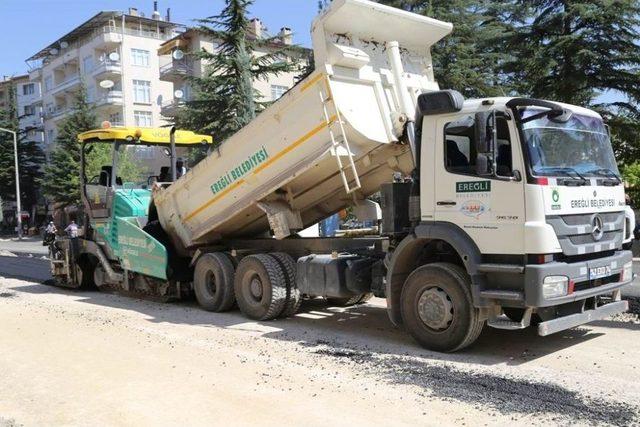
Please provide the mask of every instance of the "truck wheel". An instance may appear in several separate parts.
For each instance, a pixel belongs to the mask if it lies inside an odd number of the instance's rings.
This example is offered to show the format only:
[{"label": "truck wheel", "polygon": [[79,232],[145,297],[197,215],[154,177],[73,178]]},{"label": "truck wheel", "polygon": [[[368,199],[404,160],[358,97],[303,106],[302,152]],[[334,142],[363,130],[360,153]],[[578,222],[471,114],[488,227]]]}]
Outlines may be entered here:
[{"label": "truck wheel", "polygon": [[470,278],[462,268],[453,264],[443,263],[435,263],[420,267],[411,273],[405,282],[401,296],[401,310],[403,321],[409,333],[423,346],[431,350],[447,352],[454,352],[470,345],[479,337],[485,322],[480,319],[479,310],[473,306],[470,288]]},{"label": "truck wheel", "polygon": [[278,263],[273,257],[263,254],[245,256],[239,263],[235,276],[234,287],[238,305],[241,311],[248,317],[255,320],[270,320],[275,318],[283,312],[287,299],[287,287],[284,272]]},{"label": "truck wheel", "polygon": [[201,307],[208,311],[217,312],[222,312],[230,310],[233,306],[235,302],[234,283],[234,267],[229,257],[221,253],[208,253],[203,255],[197,260],[194,275],[194,291],[198,302]]},{"label": "truck wheel", "polygon": [[287,296],[285,306],[280,316],[284,318],[292,316],[298,312],[302,302],[302,298],[296,284],[296,262],[291,256],[285,253],[273,253],[268,254],[275,259],[283,270],[287,287]]}]

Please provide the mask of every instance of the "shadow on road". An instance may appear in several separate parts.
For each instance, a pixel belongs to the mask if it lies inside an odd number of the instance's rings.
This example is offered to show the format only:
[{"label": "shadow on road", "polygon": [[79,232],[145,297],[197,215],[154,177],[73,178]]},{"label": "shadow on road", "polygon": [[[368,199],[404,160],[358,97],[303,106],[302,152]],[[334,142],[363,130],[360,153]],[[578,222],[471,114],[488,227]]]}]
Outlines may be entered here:
[{"label": "shadow on road", "polygon": [[[367,304],[345,309],[328,306],[322,299],[305,301],[299,313],[293,318],[264,322],[255,322],[243,317],[237,309],[228,313],[211,313],[201,310],[194,301],[165,304],[107,293],[93,292],[81,292],[42,285],[25,285],[11,289],[19,293],[72,295],[80,298],[79,302],[138,312],[147,316],[150,322],[189,325],[212,328],[226,328],[257,333],[268,339],[297,342],[306,347],[324,346],[343,350],[364,351],[383,356],[410,356],[425,360],[441,360],[464,363],[490,365],[500,364],[519,365],[601,336],[587,327],[574,329],[546,337],[538,337],[533,329],[512,332],[486,328],[474,346],[456,354],[445,354],[428,351],[418,346],[407,333],[391,324],[381,300],[374,300],[376,304]],[[607,322],[607,327],[617,322]]]}]

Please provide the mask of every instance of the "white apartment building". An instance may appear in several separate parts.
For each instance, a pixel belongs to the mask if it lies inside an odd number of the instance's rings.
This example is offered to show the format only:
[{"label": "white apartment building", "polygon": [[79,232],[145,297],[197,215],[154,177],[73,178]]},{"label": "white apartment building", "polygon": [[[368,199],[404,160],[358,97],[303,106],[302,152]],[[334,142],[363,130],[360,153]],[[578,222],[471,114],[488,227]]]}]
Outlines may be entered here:
[{"label": "white apartment building", "polygon": [[162,43],[175,37],[181,29],[179,25],[169,22],[168,16],[163,19],[156,10],[149,19],[131,7],[128,12],[100,12],[67,34],[55,41],[27,60],[31,68],[30,77],[32,82],[39,82],[42,88],[43,124],[46,151],[50,151],[55,140],[59,122],[71,112],[75,96],[82,83],[85,87],[88,101],[94,105],[99,122],[108,120],[115,126],[133,126],[146,127],[161,126],[166,123],[160,114],[162,100],[172,96],[173,84],[159,79],[159,60],[157,52]]},{"label": "white apartment building", "polygon": [[19,119],[19,128],[24,134],[23,138],[40,143],[43,143],[42,101],[40,87],[40,83],[31,81],[28,75],[20,75],[22,76],[6,77],[0,81],[0,109],[10,109],[10,91],[14,91],[15,97],[15,106]]},{"label": "white apartment building", "polygon": [[[166,117],[173,117],[181,104],[192,99],[192,93],[188,80],[188,76],[201,76],[206,65],[200,60],[194,59],[190,52],[197,52],[204,49],[211,53],[216,50],[218,43],[196,28],[192,28],[161,44],[158,51],[160,67],[160,80],[173,84],[173,89],[168,97],[163,100],[161,113]],[[297,71],[270,76],[265,80],[254,80],[254,88],[261,94],[261,101],[275,101],[287,91],[294,86],[302,68],[308,65],[311,49],[286,49],[293,44],[293,35],[289,28],[282,28],[276,37],[268,36],[262,22],[257,18],[252,20],[249,33],[252,38],[262,41],[255,49],[254,55],[259,56],[283,50],[288,60],[298,64]]]}]

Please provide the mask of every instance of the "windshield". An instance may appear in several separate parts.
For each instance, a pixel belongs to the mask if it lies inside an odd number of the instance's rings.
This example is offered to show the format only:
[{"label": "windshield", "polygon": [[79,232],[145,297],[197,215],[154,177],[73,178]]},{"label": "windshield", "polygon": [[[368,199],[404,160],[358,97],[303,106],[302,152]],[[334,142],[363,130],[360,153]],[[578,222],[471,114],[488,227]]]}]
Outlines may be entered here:
[{"label": "windshield", "polygon": [[[522,129],[528,151],[533,176],[553,176],[573,174],[581,177],[609,176],[620,175],[617,166],[607,130],[600,118],[577,114],[573,114],[569,120],[565,122],[554,121],[550,116],[542,116],[522,124]],[[546,111],[538,108],[527,108],[520,110],[523,120]]]}]

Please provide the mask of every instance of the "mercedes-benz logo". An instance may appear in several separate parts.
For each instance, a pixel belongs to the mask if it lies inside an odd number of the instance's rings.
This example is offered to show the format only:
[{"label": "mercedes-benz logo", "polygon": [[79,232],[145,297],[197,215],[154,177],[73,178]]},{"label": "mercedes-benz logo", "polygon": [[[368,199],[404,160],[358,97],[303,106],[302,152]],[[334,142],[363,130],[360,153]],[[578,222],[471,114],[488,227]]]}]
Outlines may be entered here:
[{"label": "mercedes-benz logo", "polygon": [[602,238],[604,234],[604,225],[602,217],[598,214],[597,214],[593,217],[592,222],[592,231],[591,233],[594,240],[595,241],[600,241]]}]

